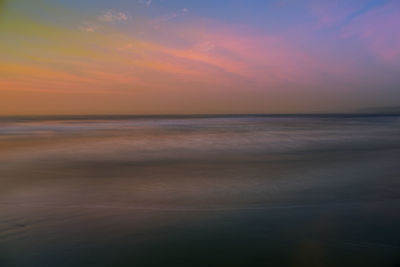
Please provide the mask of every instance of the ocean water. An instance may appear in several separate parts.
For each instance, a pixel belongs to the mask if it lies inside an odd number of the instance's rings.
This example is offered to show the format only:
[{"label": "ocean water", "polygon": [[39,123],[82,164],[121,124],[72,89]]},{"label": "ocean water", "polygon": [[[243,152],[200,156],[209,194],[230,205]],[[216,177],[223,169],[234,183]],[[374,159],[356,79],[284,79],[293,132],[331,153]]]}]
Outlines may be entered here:
[{"label": "ocean water", "polygon": [[243,116],[141,116],[9,117],[0,118],[0,266],[34,267],[73,266],[335,266],[400,266],[400,116],[339,115],[321,116]]}]

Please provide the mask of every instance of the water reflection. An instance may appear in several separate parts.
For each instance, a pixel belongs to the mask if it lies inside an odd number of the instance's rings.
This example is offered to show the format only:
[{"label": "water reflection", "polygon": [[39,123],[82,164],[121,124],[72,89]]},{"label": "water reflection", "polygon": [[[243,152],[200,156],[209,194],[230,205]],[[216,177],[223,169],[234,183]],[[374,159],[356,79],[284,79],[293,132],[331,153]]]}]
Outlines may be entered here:
[{"label": "water reflection", "polygon": [[398,164],[400,153],[400,118],[393,117],[259,117],[243,117],[224,117],[58,118],[2,119],[0,125],[0,266],[296,266],[393,266],[399,263],[400,247],[400,168]]}]

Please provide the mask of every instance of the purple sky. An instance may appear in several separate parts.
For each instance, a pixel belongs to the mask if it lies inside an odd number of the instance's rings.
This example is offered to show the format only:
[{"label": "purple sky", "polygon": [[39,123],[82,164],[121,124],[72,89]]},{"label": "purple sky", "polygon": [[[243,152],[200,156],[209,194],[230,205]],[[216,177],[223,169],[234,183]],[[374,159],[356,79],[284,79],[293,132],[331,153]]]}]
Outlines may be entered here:
[{"label": "purple sky", "polygon": [[0,4],[0,32],[2,40],[0,44],[0,114],[61,114],[130,113],[134,114],[177,113],[269,113],[348,112],[367,107],[400,105],[400,1],[284,1],[245,1],[121,0],[41,0],[37,1],[19,0],[2,0]]}]

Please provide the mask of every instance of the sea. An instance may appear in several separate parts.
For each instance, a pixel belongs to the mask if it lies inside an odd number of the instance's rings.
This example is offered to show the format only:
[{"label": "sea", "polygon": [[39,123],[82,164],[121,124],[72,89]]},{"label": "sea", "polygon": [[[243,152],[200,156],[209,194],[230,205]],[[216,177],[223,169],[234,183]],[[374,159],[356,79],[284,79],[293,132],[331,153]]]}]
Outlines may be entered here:
[{"label": "sea", "polygon": [[202,115],[178,116],[58,116],[0,117],[0,267],[73,267],[212,266],[400,266],[400,116],[379,114],[333,114],[329,115]]}]

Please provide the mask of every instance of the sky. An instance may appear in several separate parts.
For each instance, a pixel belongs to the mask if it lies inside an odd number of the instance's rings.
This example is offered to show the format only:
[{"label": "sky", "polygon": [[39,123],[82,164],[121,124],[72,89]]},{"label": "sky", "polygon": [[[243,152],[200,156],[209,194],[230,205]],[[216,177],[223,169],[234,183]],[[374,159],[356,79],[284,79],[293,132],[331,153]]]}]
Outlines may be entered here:
[{"label": "sky", "polygon": [[352,112],[362,108],[400,105],[400,0],[332,0],[328,1],[304,0],[115,0],[0,0],[0,115],[81,114],[187,114],[250,113],[309,113]]}]

